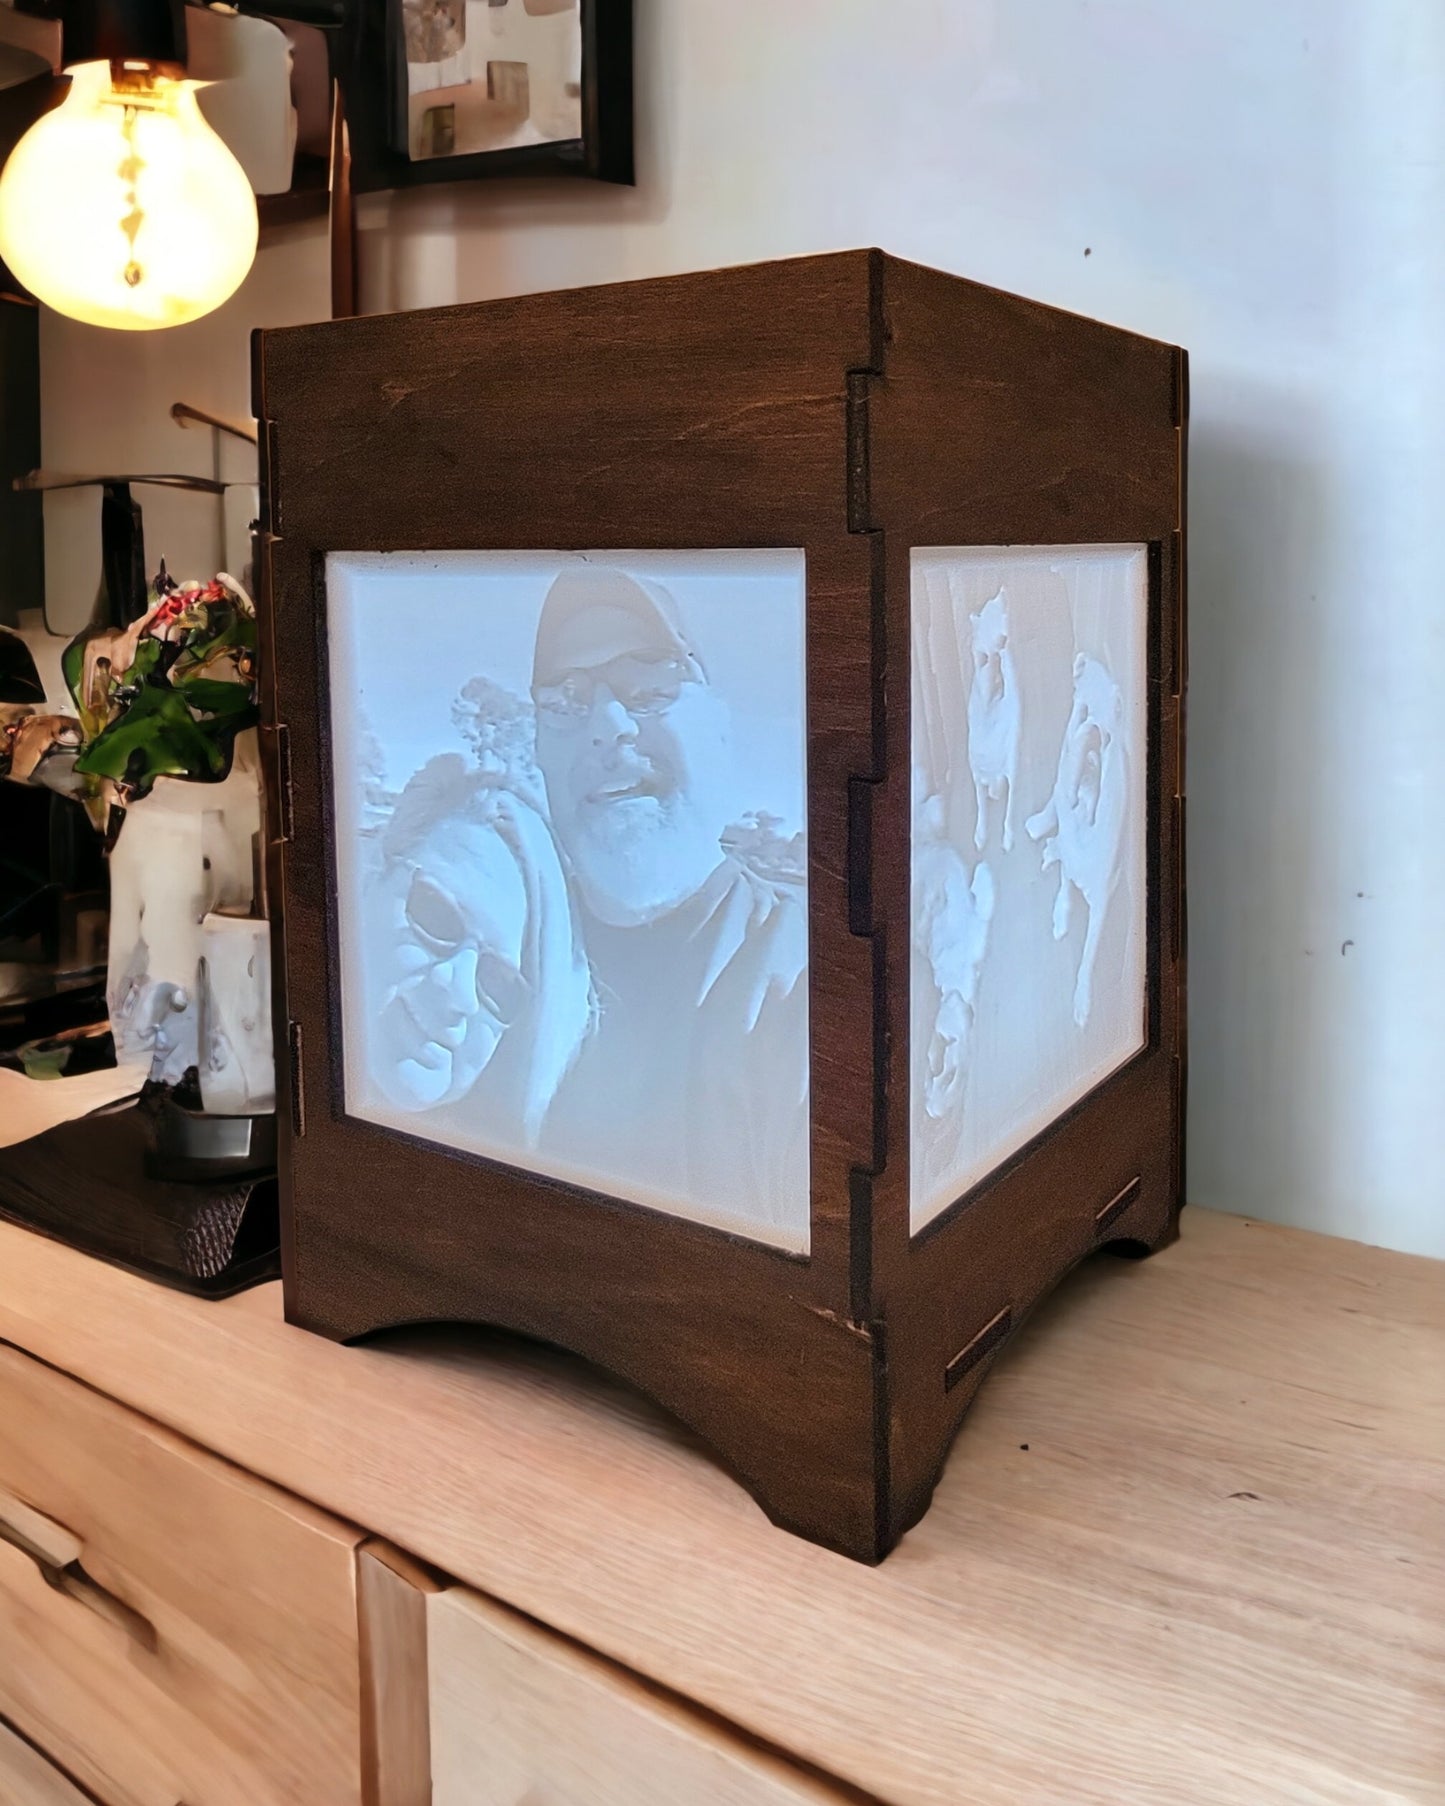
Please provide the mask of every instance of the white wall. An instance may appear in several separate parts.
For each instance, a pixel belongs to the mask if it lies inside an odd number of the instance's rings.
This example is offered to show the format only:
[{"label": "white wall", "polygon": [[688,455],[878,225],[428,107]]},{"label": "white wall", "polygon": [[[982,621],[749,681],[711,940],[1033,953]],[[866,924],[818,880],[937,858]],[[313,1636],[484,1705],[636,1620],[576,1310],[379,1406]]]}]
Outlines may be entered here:
[{"label": "white wall", "polygon": [[[639,276],[868,243],[1187,345],[1193,350],[1191,803],[1192,1199],[1445,1256],[1445,1180],[1435,1138],[1445,1092],[1445,708],[1445,610],[1432,528],[1445,488],[1445,235],[1445,14],[1433,0],[753,0],[639,0],[640,184],[635,193],[542,182],[456,187],[366,203],[363,266],[367,308],[412,306]],[[317,316],[325,306],[325,249],[313,231],[266,250],[240,297],[212,321],[136,341],[46,320],[46,462],[72,466],[141,461],[208,470],[209,452],[165,418],[173,398],[241,413],[247,401],[246,325]],[[94,539],[80,502],[52,502],[47,553],[62,608],[94,585]],[[149,547],[189,571],[215,557],[203,503],[148,500]]]}]

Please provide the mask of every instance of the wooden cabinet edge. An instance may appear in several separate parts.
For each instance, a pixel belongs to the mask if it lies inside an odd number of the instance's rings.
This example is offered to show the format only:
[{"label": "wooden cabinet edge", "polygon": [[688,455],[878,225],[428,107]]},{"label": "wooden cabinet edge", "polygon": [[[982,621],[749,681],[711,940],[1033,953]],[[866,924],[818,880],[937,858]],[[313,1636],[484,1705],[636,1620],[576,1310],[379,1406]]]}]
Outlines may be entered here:
[{"label": "wooden cabinet edge", "polygon": [[[44,1672],[46,1687],[74,1683],[62,1706],[37,1712],[34,1690],[9,1706],[25,1738],[82,1784],[77,1800],[190,1797],[215,1773],[218,1798],[238,1799],[254,1761],[250,1797],[360,1802],[367,1788],[368,1730],[360,1633],[381,1611],[357,1606],[365,1531],[56,1365],[0,1342],[0,1556],[6,1557],[6,1648],[0,1652],[0,1675]],[[259,1701],[289,1712],[284,1728],[271,1716],[266,1737],[256,1736]],[[0,1804],[10,1806],[16,1783],[0,1765]],[[125,1636],[101,1636],[86,1615],[102,1617]],[[379,1797],[375,1806],[411,1806],[416,1795]],[[235,1771],[222,1788],[220,1765],[235,1757]]]},{"label": "wooden cabinet edge", "polygon": [[355,1551],[360,1662],[363,1806],[431,1806],[430,1711],[426,1615],[428,1595],[441,1590],[441,1580],[424,1565],[384,1542],[369,1538]]},{"label": "wooden cabinet edge", "polygon": [[0,1798],[9,1806],[93,1806],[93,1797],[83,1792],[49,1758],[4,1719],[0,1717]]},{"label": "wooden cabinet edge", "polygon": [[[437,1782],[450,1789],[437,1806],[455,1806],[460,1724],[455,1709],[462,1669],[457,1664],[459,1634],[471,1644],[468,1696],[479,1715],[509,1714],[506,1704],[519,1671],[529,1670],[539,1698],[547,1698],[568,1727],[562,1741],[586,1737],[590,1701],[595,1742],[589,1742],[589,1806],[637,1801],[619,1773],[637,1762],[663,1757],[669,1747],[697,1766],[697,1784],[665,1797],[717,1800],[709,1781],[724,1784],[729,1806],[745,1797],[751,1806],[880,1806],[877,1800],[670,1688],[490,1596],[459,1584],[446,1586],[423,1602],[429,1628],[429,1656],[451,1657],[451,1670],[439,1669],[431,1676],[432,1739],[437,1752]],[[533,1785],[524,1799],[554,1798],[548,1787]],[[555,1797],[579,1798],[563,1784]]]}]

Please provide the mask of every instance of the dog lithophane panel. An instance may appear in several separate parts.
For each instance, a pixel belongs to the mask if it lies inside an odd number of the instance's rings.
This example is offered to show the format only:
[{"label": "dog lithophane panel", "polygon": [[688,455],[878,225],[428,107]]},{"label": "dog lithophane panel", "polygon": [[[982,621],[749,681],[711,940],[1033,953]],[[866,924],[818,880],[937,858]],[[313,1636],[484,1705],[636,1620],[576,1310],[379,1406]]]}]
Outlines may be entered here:
[{"label": "dog lithophane panel", "polygon": [[1143,1048],[1146,1038],[1147,548],[1141,545],[915,549],[912,558],[912,918],[910,1008],[911,1222],[917,1232]]},{"label": "dog lithophane panel", "polygon": [[803,553],[795,551],[331,554],[326,567],[344,1096],[348,1115],[802,1253],[809,1247],[809,1125]]}]

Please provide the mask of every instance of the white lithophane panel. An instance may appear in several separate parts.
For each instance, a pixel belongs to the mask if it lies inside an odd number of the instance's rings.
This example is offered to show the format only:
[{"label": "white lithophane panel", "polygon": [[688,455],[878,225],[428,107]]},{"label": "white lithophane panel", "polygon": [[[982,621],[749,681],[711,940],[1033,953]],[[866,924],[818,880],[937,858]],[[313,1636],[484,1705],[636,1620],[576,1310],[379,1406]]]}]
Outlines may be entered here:
[{"label": "white lithophane panel", "polygon": [[799,1252],[809,1244],[804,556],[800,550],[682,552],[333,554],[327,558],[327,619],[345,1104],[352,1116]]},{"label": "white lithophane panel", "polygon": [[911,1218],[917,1232],[1143,1047],[1146,1033],[1146,909],[1147,557],[1144,546],[916,548],[912,555]]}]

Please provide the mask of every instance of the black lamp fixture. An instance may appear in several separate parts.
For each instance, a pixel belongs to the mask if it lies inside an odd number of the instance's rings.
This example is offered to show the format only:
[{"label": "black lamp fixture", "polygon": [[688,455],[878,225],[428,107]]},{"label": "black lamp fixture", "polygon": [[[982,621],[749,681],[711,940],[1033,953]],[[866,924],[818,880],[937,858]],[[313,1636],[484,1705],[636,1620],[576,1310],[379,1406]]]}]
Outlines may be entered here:
[{"label": "black lamp fixture", "polygon": [[187,38],[183,7],[178,0],[68,0],[62,10],[62,58],[64,68],[99,61],[134,68],[141,64],[151,71],[177,78],[184,76],[187,62]]}]

